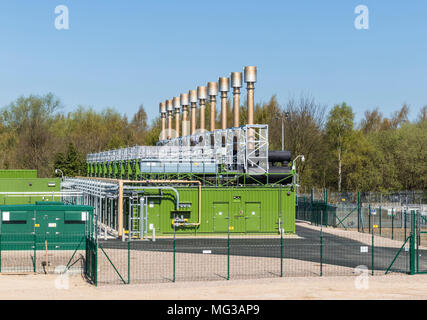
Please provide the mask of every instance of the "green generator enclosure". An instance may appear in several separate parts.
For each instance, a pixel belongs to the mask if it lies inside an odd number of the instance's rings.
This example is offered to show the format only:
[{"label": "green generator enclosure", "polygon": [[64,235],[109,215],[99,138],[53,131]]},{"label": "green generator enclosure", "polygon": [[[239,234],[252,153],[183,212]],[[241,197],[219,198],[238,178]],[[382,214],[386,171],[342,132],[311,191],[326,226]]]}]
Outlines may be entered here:
[{"label": "green generator enclosure", "polygon": [[0,205],[0,245],[2,250],[31,250],[29,249],[41,250],[45,249],[47,244],[47,250],[74,250],[79,244],[84,248],[86,237],[92,233],[93,211],[93,207],[82,205],[71,205],[60,202],[52,202],[42,201],[35,204],[19,205]]},{"label": "green generator enclosure", "polygon": [[[60,191],[60,178],[3,178],[5,174],[0,175],[0,205],[30,204],[33,204],[37,201],[47,200],[50,201],[54,200],[55,201],[60,200],[60,196],[54,196],[53,194]],[[47,194],[45,196],[37,195],[23,194],[27,192],[43,192]],[[12,194],[19,192],[24,193],[18,196]],[[9,172],[9,176],[13,175]]]},{"label": "green generator enclosure", "polygon": [[[279,234],[279,224],[285,233],[295,233],[295,192],[289,187],[271,186],[257,187],[203,187],[201,191],[201,210],[199,215],[198,187],[177,187],[175,192],[168,190],[147,190],[138,196],[145,198],[145,215],[147,223],[146,230],[150,234],[154,228],[157,235],[173,234],[175,229],[176,234],[206,234],[225,233],[248,234],[252,233],[267,234]],[[174,227],[174,219],[184,222],[181,226]],[[132,222],[128,209],[125,219]],[[177,192],[179,196],[179,206],[176,208],[177,200]],[[131,222],[125,222],[126,230]]]}]

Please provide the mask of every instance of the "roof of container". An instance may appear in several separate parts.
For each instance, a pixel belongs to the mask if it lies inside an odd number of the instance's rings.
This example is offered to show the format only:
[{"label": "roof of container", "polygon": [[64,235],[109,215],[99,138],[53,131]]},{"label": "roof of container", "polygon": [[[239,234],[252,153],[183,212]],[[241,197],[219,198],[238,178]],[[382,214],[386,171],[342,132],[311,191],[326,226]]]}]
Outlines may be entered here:
[{"label": "roof of container", "polygon": [[40,211],[93,211],[93,206],[82,205],[60,204],[50,203],[46,202],[46,204],[38,203],[40,204],[26,204],[4,205],[0,205],[0,211],[35,211],[33,210]]},{"label": "roof of container", "polygon": [[10,170],[0,169],[0,179],[11,178],[37,178],[37,170],[28,170],[14,169]]}]

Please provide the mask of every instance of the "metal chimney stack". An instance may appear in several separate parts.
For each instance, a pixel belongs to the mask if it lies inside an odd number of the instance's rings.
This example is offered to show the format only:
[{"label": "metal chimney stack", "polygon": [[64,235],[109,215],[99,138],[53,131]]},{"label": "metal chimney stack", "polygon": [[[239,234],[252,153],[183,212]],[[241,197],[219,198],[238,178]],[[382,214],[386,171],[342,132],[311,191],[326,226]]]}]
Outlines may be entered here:
[{"label": "metal chimney stack", "polygon": [[203,132],[205,129],[205,105],[207,97],[207,87],[205,86],[198,86],[197,89],[197,96],[199,101],[200,111],[200,128]]},{"label": "metal chimney stack", "polygon": [[187,120],[188,113],[189,97],[188,93],[182,93],[180,96],[180,105],[181,103],[183,117],[182,122],[182,135],[183,137],[188,135],[189,134],[188,127],[188,118]]},{"label": "metal chimney stack", "polygon": [[242,86],[242,73],[240,72],[232,72],[231,75],[231,85],[233,89],[233,127],[239,127],[240,123],[240,89]]},{"label": "metal chimney stack", "polygon": [[175,125],[176,137],[179,137],[180,135],[180,97],[174,97],[173,100],[173,106],[175,110]]},{"label": "metal chimney stack", "polygon": [[[257,68],[254,66],[246,66],[244,69],[244,79],[247,84],[247,95],[248,113],[247,117],[248,121],[248,125],[254,125],[254,85],[256,81],[257,73]],[[254,130],[249,128],[248,135],[248,149],[254,149]]]},{"label": "metal chimney stack", "polygon": [[219,90],[221,93],[221,129],[225,130],[226,128],[227,130],[227,97],[229,89],[229,78],[225,77],[220,77],[219,80]]},{"label": "metal chimney stack", "polygon": [[215,131],[215,122],[216,114],[215,116],[216,102],[216,97],[218,93],[218,83],[216,82],[208,82],[208,94],[210,98],[209,102],[210,104],[210,131]]},{"label": "metal chimney stack", "polygon": [[161,102],[159,105],[159,111],[161,115],[161,124],[162,128],[161,135],[161,140],[165,140],[166,138],[166,104],[165,102]]},{"label": "metal chimney stack", "polygon": [[168,135],[167,139],[171,139],[172,137],[172,124],[173,108],[173,104],[172,100],[166,100],[166,105],[168,117]]},{"label": "metal chimney stack", "polygon": [[195,133],[196,129],[196,118],[197,98],[197,91],[195,90],[190,90],[189,93],[189,98],[191,113],[191,133],[192,135]]},{"label": "metal chimney stack", "polygon": [[248,117],[247,115],[249,125],[253,125],[254,123],[254,85],[256,81],[257,73],[257,68],[254,66],[248,66],[244,68],[244,77],[245,81],[247,84],[247,95],[248,113]]}]

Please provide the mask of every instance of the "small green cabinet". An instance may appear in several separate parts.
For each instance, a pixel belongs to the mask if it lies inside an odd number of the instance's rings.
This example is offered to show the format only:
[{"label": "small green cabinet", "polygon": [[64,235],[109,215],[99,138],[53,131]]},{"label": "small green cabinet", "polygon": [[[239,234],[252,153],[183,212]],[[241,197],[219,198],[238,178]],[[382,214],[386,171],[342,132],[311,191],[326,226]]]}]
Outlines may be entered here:
[{"label": "small green cabinet", "polygon": [[79,243],[85,243],[85,238],[92,234],[93,211],[93,207],[82,205],[70,205],[59,202],[37,202],[36,204],[20,205],[0,205],[0,244],[3,250],[12,249],[21,243],[18,247],[26,250],[34,248],[34,244],[36,244],[36,249],[41,250],[47,245],[49,250],[74,250]]}]

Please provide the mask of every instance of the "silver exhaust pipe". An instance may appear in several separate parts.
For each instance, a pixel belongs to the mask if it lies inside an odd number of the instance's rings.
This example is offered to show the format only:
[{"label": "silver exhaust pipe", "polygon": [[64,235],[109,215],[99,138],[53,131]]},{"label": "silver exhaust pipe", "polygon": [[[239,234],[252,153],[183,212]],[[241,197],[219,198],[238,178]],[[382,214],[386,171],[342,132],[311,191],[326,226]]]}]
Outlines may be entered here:
[{"label": "silver exhaust pipe", "polygon": [[175,110],[175,124],[176,138],[180,137],[180,98],[178,97],[174,97],[173,100],[173,106]]},{"label": "silver exhaust pipe", "polygon": [[167,139],[172,139],[172,126],[173,108],[173,103],[171,99],[170,100],[166,100],[166,105],[168,117],[168,135]]},{"label": "silver exhaust pipe", "polygon": [[232,72],[231,75],[231,85],[233,89],[233,127],[239,127],[240,125],[240,89],[242,86],[242,73],[240,72]]},{"label": "silver exhaust pipe", "polygon": [[195,133],[196,129],[196,117],[197,99],[197,91],[195,90],[190,90],[189,93],[189,98],[191,113],[191,133],[192,135]]},{"label": "silver exhaust pipe", "polygon": [[200,111],[200,127],[201,131],[204,131],[206,129],[205,126],[205,110],[207,95],[207,87],[205,86],[198,86],[197,89],[197,97],[199,101]]},{"label": "silver exhaust pipe", "polygon": [[159,110],[161,117],[161,129],[162,127],[161,136],[161,140],[165,140],[166,138],[166,104],[165,102],[161,102],[159,105]]},{"label": "silver exhaust pipe", "polygon": [[229,89],[229,78],[225,77],[220,77],[219,80],[219,90],[221,93],[221,129],[225,130],[226,128],[227,130],[227,97]]},{"label": "silver exhaust pipe", "polygon": [[[254,85],[256,81],[257,75],[257,68],[254,66],[246,66],[244,69],[244,78],[247,85],[247,108],[248,116],[247,114],[248,119],[247,124],[252,126],[254,123]],[[250,150],[254,149],[254,142],[255,138],[253,129],[249,129],[248,136],[248,147]]]},{"label": "silver exhaust pipe", "polygon": [[216,110],[216,97],[218,93],[218,83],[216,82],[208,82],[207,86],[208,88],[208,94],[210,98],[209,102],[210,106],[210,131],[215,131]]},{"label": "silver exhaust pipe", "polygon": [[187,120],[188,113],[189,97],[188,93],[182,93],[180,96],[180,102],[182,109],[182,113],[183,117],[182,122],[182,135],[183,137],[188,135],[188,118]]}]

